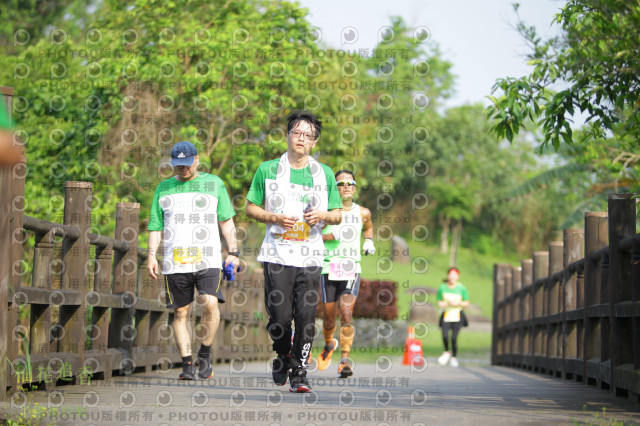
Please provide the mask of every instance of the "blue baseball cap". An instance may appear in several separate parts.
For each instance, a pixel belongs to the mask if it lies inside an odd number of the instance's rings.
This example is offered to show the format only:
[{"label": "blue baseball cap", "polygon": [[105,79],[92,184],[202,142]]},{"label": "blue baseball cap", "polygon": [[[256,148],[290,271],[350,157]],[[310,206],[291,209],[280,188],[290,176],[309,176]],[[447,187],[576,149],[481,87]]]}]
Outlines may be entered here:
[{"label": "blue baseball cap", "polygon": [[187,141],[182,141],[177,143],[176,143],[172,149],[171,155],[172,159],[172,166],[189,166],[193,165],[195,157],[198,153],[196,147],[191,143]]}]

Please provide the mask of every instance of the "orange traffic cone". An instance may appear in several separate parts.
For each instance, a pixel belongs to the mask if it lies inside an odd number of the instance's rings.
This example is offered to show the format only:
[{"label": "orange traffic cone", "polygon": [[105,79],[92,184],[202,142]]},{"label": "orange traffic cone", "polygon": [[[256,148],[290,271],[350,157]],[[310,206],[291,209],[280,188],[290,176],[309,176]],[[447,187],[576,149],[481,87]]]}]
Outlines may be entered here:
[{"label": "orange traffic cone", "polygon": [[408,326],[408,335],[405,344],[403,361],[403,365],[409,365],[420,366],[424,365],[424,358],[422,344],[421,340],[415,338],[414,334],[414,330],[413,326]]}]

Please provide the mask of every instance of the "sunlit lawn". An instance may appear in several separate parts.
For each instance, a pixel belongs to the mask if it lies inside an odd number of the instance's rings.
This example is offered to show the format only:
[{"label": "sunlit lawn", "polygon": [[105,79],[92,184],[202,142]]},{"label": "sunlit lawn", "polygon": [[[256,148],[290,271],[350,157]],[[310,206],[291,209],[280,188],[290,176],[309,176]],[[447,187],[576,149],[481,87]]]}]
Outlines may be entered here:
[{"label": "sunlit lawn", "polygon": [[[441,254],[436,246],[418,242],[409,242],[410,255],[415,264],[391,264],[387,260],[391,255],[391,246],[390,242],[376,242],[377,252],[374,256],[364,256],[362,260],[362,277],[366,279],[376,279],[398,282],[399,286],[396,294],[399,318],[407,321],[412,297],[407,290],[414,287],[428,286],[435,289],[442,283],[449,266],[449,254]],[[517,258],[507,259],[485,254],[480,254],[466,248],[460,248],[457,265],[461,272],[460,280],[468,289],[471,302],[481,309],[483,315],[490,319],[492,315],[493,293],[493,272],[494,264],[508,262],[515,263]],[[463,359],[467,357],[484,357],[488,359],[491,343],[491,334],[487,332],[473,331],[463,327],[458,339],[458,356]],[[356,362],[375,362],[380,356],[402,357],[404,347],[376,347],[362,348],[354,347],[351,355]],[[429,326],[426,336],[418,335],[423,344],[423,352],[426,357],[437,357],[444,351],[440,329],[436,324]],[[315,358],[322,351],[322,345],[315,345],[312,352]],[[334,353],[332,360],[337,366],[340,357],[340,353]],[[431,297],[430,303],[435,304],[435,297]],[[428,267],[423,271],[424,259]],[[398,332],[406,333],[405,329]]]},{"label": "sunlit lawn", "polygon": [[[463,328],[458,337],[458,356],[462,359],[469,357],[488,357],[490,353],[491,339],[491,334],[486,332],[469,331]],[[356,362],[371,363],[376,361],[379,357],[387,356],[393,359],[403,356],[404,347],[383,347],[361,348],[356,346],[352,349],[351,356]],[[425,357],[436,357],[443,353],[443,346],[440,329],[437,325],[433,325],[429,330],[428,334],[425,338],[421,339],[423,344],[423,352]],[[316,344],[312,350],[312,354],[315,358],[321,353],[322,345]],[[336,366],[340,359],[340,354],[336,352],[332,357],[332,361]]]}]

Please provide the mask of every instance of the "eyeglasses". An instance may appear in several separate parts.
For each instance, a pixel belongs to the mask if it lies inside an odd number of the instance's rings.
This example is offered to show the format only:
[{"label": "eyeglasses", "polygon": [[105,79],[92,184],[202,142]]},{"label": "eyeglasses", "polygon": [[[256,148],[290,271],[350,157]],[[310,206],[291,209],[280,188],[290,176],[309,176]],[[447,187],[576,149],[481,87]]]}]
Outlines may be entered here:
[{"label": "eyeglasses", "polygon": [[302,135],[304,136],[304,140],[307,141],[311,141],[315,140],[315,135],[310,133],[305,133],[298,130],[292,130],[294,131],[289,131],[289,134],[293,136],[294,138],[298,138]]},{"label": "eyeglasses", "polygon": [[339,180],[341,181],[337,181],[337,186],[341,187],[344,186],[348,186],[346,187],[352,186],[356,186],[356,182],[353,180]]}]

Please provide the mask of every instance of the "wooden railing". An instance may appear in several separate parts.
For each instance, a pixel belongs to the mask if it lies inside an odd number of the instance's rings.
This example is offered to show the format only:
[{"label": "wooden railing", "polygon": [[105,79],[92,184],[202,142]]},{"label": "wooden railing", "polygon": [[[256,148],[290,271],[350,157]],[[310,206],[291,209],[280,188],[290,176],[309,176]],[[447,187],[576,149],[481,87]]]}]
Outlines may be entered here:
[{"label": "wooden railing", "polygon": [[497,264],[494,268],[494,300],[492,354],[492,364],[517,367],[568,379],[573,379],[611,391],[617,395],[626,395],[637,400],[640,393],[640,234],[636,234],[636,199],[630,194],[610,194],[608,204],[608,213],[586,212],[584,229],[564,229],[563,241],[550,243],[548,251],[533,252],[532,259],[523,260],[520,266]]},{"label": "wooden railing", "polygon": [[[2,170],[0,200],[0,355],[0,397],[23,386],[38,382],[39,388],[49,389],[64,382],[75,383],[167,367],[181,360],[170,326],[174,312],[165,308],[164,277],[152,280],[146,272],[147,253],[138,244],[140,204],[134,203],[117,203],[115,239],[101,235],[91,226],[92,184],[85,182],[67,182],[65,188],[64,223],[60,224],[24,215],[24,183],[26,168],[24,164]],[[227,303],[220,304],[221,322],[214,341],[212,357],[216,362],[245,361],[270,358],[271,350],[265,326],[263,276],[261,269],[244,266],[234,282],[223,282],[222,291]],[[205,329],[200,326],[201,306],[191,308],[190,323],[194,327],[192,351],[198,351],[197,337]],[[23,248],[33,246],[33,254],[23,253]],[[4,89],[2,94],[8,98],[13,92]]]}]

